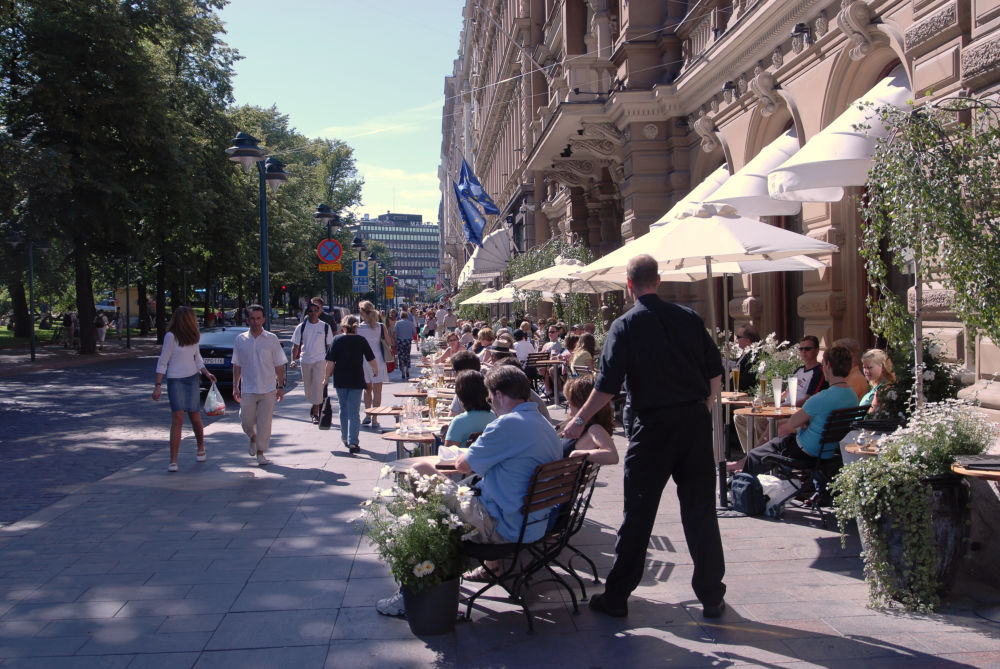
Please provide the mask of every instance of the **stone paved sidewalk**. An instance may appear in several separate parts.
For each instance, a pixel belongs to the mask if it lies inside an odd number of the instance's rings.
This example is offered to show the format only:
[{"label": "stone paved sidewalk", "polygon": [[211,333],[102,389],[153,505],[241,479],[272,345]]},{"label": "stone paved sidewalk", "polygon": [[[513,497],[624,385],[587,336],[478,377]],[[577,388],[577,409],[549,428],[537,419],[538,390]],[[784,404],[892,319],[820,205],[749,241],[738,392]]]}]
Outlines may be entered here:
[{"label": "stone paved sidewalk", "polygon": [[[277,407],[270,468],[252,466],[234,409],[207,429],[208,463],[195,464],[193,438],[183,440],[179,474],[168,474],[165,429],[163,449],[101,481],[81,486],[58,502],[0,530],[0,667],[298,667],[529,667],[553,664],[590,667],[652,666],[929,667],[1000,666],[1000,626],[976,615],[975,609],[1000,602],[997,593],[967,582],[942,612],[927,616],[869,610],[855,540],[842,549],[839,535],[790,510],[783,521],[726,516],[720,519],[726,553],[729,609],[720,621],[705,621],[689,585],[691,569],[672,485],[664,494],[644,579],[631,603],[628,619],[611,619],[582,608],[577,616],[563,592],[541,586],[534,595],[535,635],[528,635],[521,610],[498,598],[487,599],[450,636],[415,638],[404,621],[376,615],[374,601],[393,590],[388,572],[350,522],[378,480],[381,465],[393,456],[393,446],[370,431],[362,432],[362,454],[352,457],[340,446],[338,429],[320,433],[309,421],[300,387]],[[576,543],[597,560],[603,576],[611,562],[615,532],[621,517],[622,467],[604,467],[586,527]]]}]

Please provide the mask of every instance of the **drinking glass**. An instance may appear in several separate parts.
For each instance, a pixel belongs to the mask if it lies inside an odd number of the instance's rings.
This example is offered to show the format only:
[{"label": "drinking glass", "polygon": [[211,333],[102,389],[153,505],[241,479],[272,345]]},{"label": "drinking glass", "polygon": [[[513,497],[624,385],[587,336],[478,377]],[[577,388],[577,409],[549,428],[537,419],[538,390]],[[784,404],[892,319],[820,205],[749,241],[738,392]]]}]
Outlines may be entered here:
[{"label": "drinking glass", "polygon": [[732,388],[734,392],[739,392],[740,374],[740,367],[736,367],[731,370],[732,382]]},{"label": "drinking glass", "polygon": [[760,379],[759,383],[760,387],[760,391],[759,396],[762,402],[765,400],[767,392],[767,379]]},{"label": "drinking glass", "polygon": [[787,378],[788,390],[788,395],[790,406],[794,408],[797,404],[798,380],[797,376],[790,376]]},{"label": "drinking glass", "polygon": [[777,377],[772,380],[772,386],[775,409],[780,408],[781,404],[781,393],[783,381],[782,377]]},{"label": "drinking glass", "polygon": [[438,396],[436,387],[428,390],[427,399],[429,410],[429,421],[432,426],[436,426],[437,422],[437,416],[436,411]]}]

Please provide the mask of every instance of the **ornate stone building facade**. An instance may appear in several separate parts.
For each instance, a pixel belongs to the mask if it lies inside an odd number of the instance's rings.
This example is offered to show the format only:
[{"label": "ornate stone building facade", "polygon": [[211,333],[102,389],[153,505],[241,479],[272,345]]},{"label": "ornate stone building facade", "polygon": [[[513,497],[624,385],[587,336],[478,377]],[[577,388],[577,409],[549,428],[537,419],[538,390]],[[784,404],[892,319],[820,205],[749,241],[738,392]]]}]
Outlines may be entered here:
[{"label": "ornate stone building facade", "polygon": [[[1000,0],[469,0],[453,75],[446,80],[441,175],[447,275],[455,279],[469,255],[451,189],[464,155],[503,212],[489,220],[496,230],[507,226],[522,249],[559,235],[575,235],[600,255],[642,234],[674,204],[721,167],[733,176],[766,178],[777,165],[768,162],[780,141],[792,142],[790,153],[807,151],[809,142],[890,76],[918,102],[964,92],[979,95],[1000,89]],[[844,195],[832,201],[800,201],[760,213],[764,221],[838,244],[826,271],[760,275],[734,279],[728,310],[732,318],[793,339],[809,332],[826,342],[852,336],[864,345],[873,344],[864,303],[869,288],[857,249],[860,239],[859,200],[864,182],[836,184]],[[1000,368],[1000,351],[989,341],[975,341],[952,315],[947,293],[929,289],[924,300],[925,329],[945,340],[948,355],[984,377]],[[708,289],[723,295],[720,279],[713,284],[669,284],[664,293],[705,313]]]}]

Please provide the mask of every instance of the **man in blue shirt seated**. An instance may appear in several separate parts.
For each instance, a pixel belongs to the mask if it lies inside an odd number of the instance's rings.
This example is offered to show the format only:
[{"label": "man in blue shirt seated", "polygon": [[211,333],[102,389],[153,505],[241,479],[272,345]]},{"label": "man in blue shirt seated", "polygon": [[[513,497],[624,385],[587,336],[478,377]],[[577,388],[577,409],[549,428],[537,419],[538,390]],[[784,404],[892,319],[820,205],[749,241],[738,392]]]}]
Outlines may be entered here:
[{"label": "man in blue shirt seated", "polygon": [[[482,478],[478,485],[481,494],[458,511],[464,520],[478,530],[478,535],[470,538],[481,543],[517,542],[523,518],[520,507],[535,467],[562,458],[561,441],[551,424],[539,413],[537,406],[530,398],[530,384],[523,371],[514,365],[499,365],[487,374],[485,382],[494,411],[499,417],[487,426],[480,437],[456,460],[456,469],[465,474],[478,473]],[[524,540],[533,541],[541,538],[545,528],[539,524],[529,527]],[[544,517],[549,511],[536,512]]]},{"label": "man in blue shirt seated", "polygon": [[[455,462],[456,471],[465,474],[476,473],[482,477],[477,486],[481,494],[477,496],[462,493],[460,485],[450,482],[451,494],[447,495],[446,502],[459,516],[470,534],[468,540],[480,543],[512,543],[518,540],[523,520],[521,509],[530,479],[538,466],[562,458],[561,441],[551,424],[539,413],[537,405],[531,401],[530,384],[524,372],[516,365],[498,365],[486,375],[485,382],[493,410],[499,417],[487,425],[478,439]],[[395,596],[377,601],[376,610],[383,615],[405,615],[401,593],[397,592]],[[541,539],[546,528],[544,523],[534,523],[526,528],[525,543]],[[468,580],[485,580],[485,571],[480,568],[463,575]],[[529,516],[531,521],[543,519],[551,513],[551,509],[544,509]]]},{"label": "man in blue shirt seated", "polygon": [[777,437],[749,452],[744,468],[745,472],[756,474],[763,473],[771,469],[761,462],[770,455],[779,455],[795,459],[808,460],[822,454],[823,459],[829,459],[840,453],[837,443],[820,444],[820,438],[828,416],[835,410],[858,406],[857,396],[845,380],[853,365],[853,356],[849,349],[841,345],[835,345],[826,352],[823,362],[823,372],[830,386],[810,397],[799,410],[779,426]]}]

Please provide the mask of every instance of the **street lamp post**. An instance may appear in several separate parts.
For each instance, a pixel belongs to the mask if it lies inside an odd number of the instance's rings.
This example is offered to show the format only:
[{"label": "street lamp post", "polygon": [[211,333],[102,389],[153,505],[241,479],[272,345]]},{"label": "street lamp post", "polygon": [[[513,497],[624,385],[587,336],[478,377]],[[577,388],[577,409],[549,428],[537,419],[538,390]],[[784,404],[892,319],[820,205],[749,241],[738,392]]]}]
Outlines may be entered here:
[{"label": "street lamp post", "polygon": [[[29,303],[28,307],[29,323],[29,339],[30,359],[33,363],[36,359],[36,346],[35,325],[34,302],[34,270],[33,255],[35,246],[33,241],[29,236],[27,243],[29,270]],[[25,242],[24,236],[18,232],[10,235],[6,242],[16,249],[20,244]],[[47,242],[38,248],[44,252],[50,248]]]},{"label": "street lamp post", "polygon": [[269,288],[269,275],[268,258],[266,185],[271,184],[272,192],[276,192],[281,184],[288,179],[288,173],[284,171],[284,163],[272,157],[267,157],[266,151],[260,147],[257,139],[242,131],[233,139],[233,145],[225,150],[231,161],[240,163],[248,174],[253,164],[257,165],[259,182],[258,203],[260,223],[260,241],[261,273],[260,282],[261,300],[265,314],[265,329],[271,329],[271,312]]},{"label": "street lamp post", "polygon": [[[326,204],[318,204],[316,212],[312,213],[315,220],[325,222],[327,227],[327,239],[331,239],[334,236],[332,231],[334,227],[338,227],[340,223],[338,215]],[[328,278],[328,303],[332,309],[334,298],[334,280],[332,272],[327,272]]]}]

